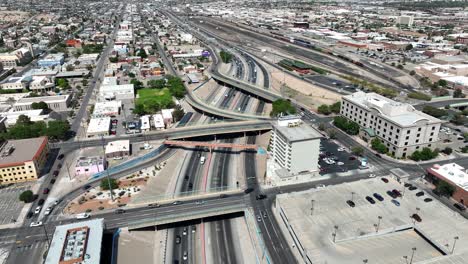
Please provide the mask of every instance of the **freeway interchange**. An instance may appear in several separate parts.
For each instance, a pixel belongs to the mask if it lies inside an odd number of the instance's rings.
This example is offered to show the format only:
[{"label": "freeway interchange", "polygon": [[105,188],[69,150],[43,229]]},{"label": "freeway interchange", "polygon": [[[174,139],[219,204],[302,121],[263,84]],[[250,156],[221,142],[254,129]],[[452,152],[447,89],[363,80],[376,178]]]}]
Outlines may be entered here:
[{"label": "freeway interchange", "polygon": [[[262,191],[259,187],[259,176],[256,171],[255,153],[245,152],[243,157],[246,189],[252,189],[250,193],[236,193],[225,196],[216,195],[211,197],[188,196],[177,203],[172,202],[162,203],[156,207],[146,204],[126,209],[124,214],[116,214],[111,211],[93,215],[92,218],[104,218],[106,229],[112,230],[123,227],[142,227],[146,225],[159,225],[163,219],[180,217],[180,221],[190,221],[211,216],[208,212],[234,209],[243,211],[252,209],[256,218],[259,214],[262,218],[258,225],[258,229],[265,247],[264,257],[274,263],[298,263],[273,214],[272,209],[277,193],[293,192],[315,187],[322,184],[331,185],[368,178],[368,173],[343,178],[332,176],[331,178],[307,184],[294,185]],[[283,97],[269,89],[270,83],[267,71],[255,57],[238,47],[239,53],[247,62],[247,67],[239,65],[234,79],[219,71],[219,61],[215,47],[209,45],[216,62],[210,71],[211,76],[219,82],[241,91],[239,103],[233,103],[232,99],[237,91],[231,90],[218,106],[214,107],[202,102],[189,91],[187,102],[197,109],[215,116],[249,121],[231,122],[175,128],[151,133],[145,136],[133,135],[112,138],[112,142],[118,139],[128,139],[132,142],[166,139],[179,139],[227,134],[240,134],[253,131],[266,131],[271,129],[271,118],[261,116],[266,101],[270,102]],[[200,156],[207,153],[198,147],[188,156],[185,168],[178,176],[183,181],[175,192],[180,193],[189,192],[195,189],[206,191],[207,187],[212,188],[227,188],[229,179],[229,169],[232,155],[227,149],[223,149],[212,157],[214,167],[211,180],[207,181],[207,172],[199,161]],[[74,222],[74,218],[62,219],[45,217],[43,227],[31,228],[25,225],[21,227],[0,230],[0,240],[9,244],[21,243],[26,244],[38,240],[47,239],[47,233],[52,234],[56,225]],[[202,229],[210,229],[217,247],[213,254],[216,263],[237,263],[232,231],[229,218],[204,223]],[[186,227],[177,227],[172,230],[171,241],[173,251],[169,253],[172,260],[182,260],[187,251],[199,250],[205,255],[204,249],[199,248],[191,233],[199,232],[201,228],[195,228],[192,224]],[[112,43],[109,42],[98,63],[92,84],[88,88],[82,104],[75,120],[71,127],[74,132],[79,132],[82,120],[86,118],[86,108],[93,91],[99,86]],[[371,151],[364,149],[364,154],[380,173],[399,166],[413,177],[421,175],[433,162],[420,165],[398,163],[375,156]],[[111,140],[91,139],[87,140],[74,140],[51,144],[51,148],[58,149],[60,153],[67,153],[80,148],[98,146]],[[293,102],[298,110],[304,113],[304,120],[311,125],[323,123],[331,127],[329,118],[316,115],[298,102]],[[162,152],[156,159],[111,176],[117,178],[169,157],[177,150],[169,149]],[[152,31],[152,39],[157,44],[160,55],[167,69],[173,74],[177,73],[164,51],[156,35]],[[62,197],[59,206],[55,210],[63,210],[66,204],[84,192],[80,186]],[[360,144],[338,129],[336,140],[349,149]],[[251,99],[247,94],[261,99],[253,113],[247,113],[246,107]],[[255,144],[256,136],[247,136],[246,144]],[[462,164],[468,164],[468,160],[464,158],[454,160]],[[194,218],[182,218],[188,211],[194,214]],[[96,180],[88,183],[90,187],[95,187],[100,183]],[[263,76],[263,83],[258,84],[257,72]],[[177,23],[184,23],[174,18],[171,14],[164,12]],[[228,144],[238,139],[221,139]],[[256,199],[261,194],[267,194],[267,199]],[[189,263],[196,262],[194,254],[191,254]],[[12,263],[20,259],[14,257],[8,260]],[[241,109],[235,113],[232,107]],[[197,119],[202,119],[203,115],[198,115]]]}]

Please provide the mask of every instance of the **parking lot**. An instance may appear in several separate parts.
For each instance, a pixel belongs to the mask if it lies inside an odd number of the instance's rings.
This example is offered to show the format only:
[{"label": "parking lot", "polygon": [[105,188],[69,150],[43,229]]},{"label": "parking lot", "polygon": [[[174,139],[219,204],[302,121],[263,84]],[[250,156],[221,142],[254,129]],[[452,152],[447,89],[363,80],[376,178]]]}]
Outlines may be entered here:
[{"label": "parking lot", "polygon": [[468,144],[466,143],[462,133],[449,128],[443,127],[442,127],[439,133],[440,142],[439,147],[441,150],[447,147],[448,147],[452,148],[455,152],[455,150],[459,150],[465,146]]},{"label": "parking lot", "polygon": [[[413,263],[425,261],[450,254],[454,245],[454,237],[458,237],[454,253],[459,258],[465,258],[468,252],[468,221],[433,198],[429,202],[430,194],[415,195],[422,191],[416,188],[412,190],[388,176],[386,183],[380,178],[368,179],[356,182],[324,187],[303,192],[277,195],[277,212],[283,212],[283,217],[277,218],[291,243],[303,247],[312,263],[361,263],[366,259],[371,263],[405,263],[403,256],[411,256],[412,248],[416,248]],[[386,192],[394,189],[398,190],[403,197],[392,198]],[[286,223],[290,224],[293,231],[299,242],[293,240],[286,228]],[[375,198],[374,193],[381,194],[382,202]],[[372,197],[373,203],[366,199],[366,196]],[[464,259],[464,263],[468,263],[468,259]],[[352,206],[346,201],[352,201]]]},{"label": "parking lot", "polygon": [[19,196],[22,192],[30,189],[31,185],[30,183],[22,183],[9,187],[0,189],[0,225],[8,224],[17,219],[25,203],[19,201]]},{"label": "parking lot", "polygon": [[[322,154],[320,155],[319,164],[321,168],[320,174],[322,175],[330,173],[345,172],[350,170],[354,170],[359,168],[360,162],[357,157],[354,156],[348,152],[350,150],[346,149],[339,151],[337,150],[341,147],[329,139],[322,139],[321,144],[322,148],[321,149]],[[334,157],[334,164],[326,164],[326,158],[333,159]]]}]

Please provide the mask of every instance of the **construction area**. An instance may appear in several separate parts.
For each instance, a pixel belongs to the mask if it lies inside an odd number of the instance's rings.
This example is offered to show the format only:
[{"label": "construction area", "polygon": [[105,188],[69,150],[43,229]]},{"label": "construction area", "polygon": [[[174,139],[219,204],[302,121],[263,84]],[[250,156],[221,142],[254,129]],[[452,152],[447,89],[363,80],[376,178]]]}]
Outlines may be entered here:
[{"label": "construction area", "polygon": [[[429,194],[418,189],[411,190],[391,177],[375,178],[332,186],[327,186],[302,192],[278,195],[274,208],[275,216],[298,259],[302,259],[306,263],[408,263],[468,263],[468,220],[445,206]],[[387,192],[394,190],[400,191],[400,197],[391,197]]]}]

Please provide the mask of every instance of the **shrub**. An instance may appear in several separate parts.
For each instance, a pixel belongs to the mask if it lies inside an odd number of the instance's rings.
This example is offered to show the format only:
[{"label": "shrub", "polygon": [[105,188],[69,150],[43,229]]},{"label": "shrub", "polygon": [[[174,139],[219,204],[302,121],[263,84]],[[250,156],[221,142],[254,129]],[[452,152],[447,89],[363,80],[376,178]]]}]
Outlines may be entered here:
[{"label": "shrub", "polygon": [[380,153],[384,154],[388,152],[388,148],[384,145],[380,139],[376,138],[374,138],[371,142],[371,148],[375,150]]},{"label": "shrub", "polygon": [[34,199],[34,195],[32,191],[31,190],[27,190],[23,192],[22,192],[19,197],[19,200],[25,203],[29,203],[33,201]]},{"label": "shrub", "polygon": [[352,135],[357,135],[359,132],[359,126],[356,122],[352,121],[349,120],[344,117],[340,116],[336,116],[338,117],[335,117],[333,122],[335,126],[346,132],[347,134]]},{"label": "shrub", "polygon": [[418,99],[419,100],[429,101],[433,98],[432,97],[423,93],[417,92],[412,92],[408,94],[408,98]]}]

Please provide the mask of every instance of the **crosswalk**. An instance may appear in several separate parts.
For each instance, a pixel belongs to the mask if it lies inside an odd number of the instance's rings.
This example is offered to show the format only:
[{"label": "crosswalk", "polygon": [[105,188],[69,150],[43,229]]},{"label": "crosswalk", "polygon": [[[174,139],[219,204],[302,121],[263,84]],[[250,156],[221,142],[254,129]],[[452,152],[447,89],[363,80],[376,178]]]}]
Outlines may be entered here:
[{"label": "crosswalk", "polygon": [[13,251],[18,254],[18,253],[22,253],[28,251],[41,248],[45,248],[47,245],[47,241],[38,241],[30,244],[22,245],[17,245],[12,248],[12,252]]}]

